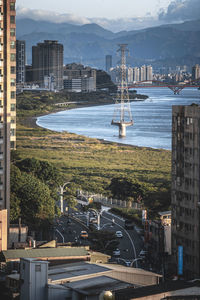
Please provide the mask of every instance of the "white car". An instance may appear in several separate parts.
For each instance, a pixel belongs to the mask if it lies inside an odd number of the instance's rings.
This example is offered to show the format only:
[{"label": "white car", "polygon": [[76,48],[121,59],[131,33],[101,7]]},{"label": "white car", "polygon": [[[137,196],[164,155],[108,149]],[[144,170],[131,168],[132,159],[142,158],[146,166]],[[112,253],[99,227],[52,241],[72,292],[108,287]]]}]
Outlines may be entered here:
[{"label": "white car", "polygon": [[122,238],[123,236],[122,232],[121,231],[117,231],[116,230],[115,235],[117,238]]},{"label": "white car", "polygon": [[119,249],[117,247],[113,252],[113,256],[120,256],[121,253]]}]

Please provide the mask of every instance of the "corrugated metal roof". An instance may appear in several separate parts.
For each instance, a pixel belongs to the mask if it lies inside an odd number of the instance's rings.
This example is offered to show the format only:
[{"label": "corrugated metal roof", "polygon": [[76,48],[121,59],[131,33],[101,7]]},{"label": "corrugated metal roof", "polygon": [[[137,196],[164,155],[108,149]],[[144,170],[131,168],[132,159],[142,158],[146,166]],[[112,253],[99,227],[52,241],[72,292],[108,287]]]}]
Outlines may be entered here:
[{"label": "corrugated metal roof", "polygon": [[48,257],[72,257],[77,256],[75,257],[89,255],[88,251],[85,248],[81,247],[74,247],[72,248],[56,248],[28,249],[27,250],[21,249],[2,251],[2,253],[6,260],[10,259],[25,258],[29,258]]}]

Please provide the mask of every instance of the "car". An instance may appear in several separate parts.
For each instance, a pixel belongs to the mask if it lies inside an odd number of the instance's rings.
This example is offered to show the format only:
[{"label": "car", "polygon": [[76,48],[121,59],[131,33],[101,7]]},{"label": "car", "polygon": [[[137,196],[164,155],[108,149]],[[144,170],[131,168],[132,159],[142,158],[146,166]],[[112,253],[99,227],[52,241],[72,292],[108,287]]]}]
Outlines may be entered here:
[{"label": "car", "polygon": [[97,218],[93,217],[91,217],[89,221],[89,222],[93,224],[97,224],[98,222]]},{"label": "car", "polygon": [[121,253],[119,249],[117,247],[114,251],[113,249],[113,256],[120,256]]},{"label": "car", "polygon": [[143,258],[145,258],[148,252],[145,250],[141,250],[138,256],[138,257]]},{"label": "car", "polygon": [[89,238],[88,237],[88,233],[85,231],[81,231],[80,236],[80,238],[85,239]]},{"label": "car", "polygon": [[117,238],[122,238],[123,237],[123,233],[121,231],[117,231],[116,230],[115,235]]}]

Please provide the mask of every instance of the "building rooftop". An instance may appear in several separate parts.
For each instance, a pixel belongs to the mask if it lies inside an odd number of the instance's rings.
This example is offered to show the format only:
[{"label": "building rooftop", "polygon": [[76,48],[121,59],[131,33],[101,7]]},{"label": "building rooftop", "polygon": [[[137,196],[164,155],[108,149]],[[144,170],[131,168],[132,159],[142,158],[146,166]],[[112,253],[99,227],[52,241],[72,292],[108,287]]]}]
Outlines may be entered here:
[{"label": "building rooftop", "polygon": [[117,279],[111,278],[107,276],[100,276],[92,279],[87,279],[69,283],[63,285],[67,287],[77,291],[79,294],[88,295],[99,295],[102,291],[103,290],[110,290],[114,291],[123,288],[133,287],[133,285]]},{"label": "building rooftop", "polygon": [[[167,281],[158,285],[146,286],[147,287],[130,288],[125,290],[123,289],[118,291],[116,296],[115,294],[116,300],[121,300],[121,299],[125,300],[134,299],[142,297],[147,297],[147,296],[170,292],[178,290],[188,289],[189,288],[196,287],[200,284],[199,283],[189,282],[176,280],[176,281]],[[196,289],[198,290],[200,294],[200,288]]]},{"label": "building rooftop", "polygon": [[63,265],[58,267],[49,268],[48,277],[50,281],[59,282],[57,281],[67,280],[65,279],[72,281],[78,276],[80,278],[84,276],[90,276],[94,274],[99,274],[103,272],[108,272],[111,270],[109,268],[94,264],[88,263],[82,263],[78,262],[80,263],[75,263]]},{"label": "building rooftop", "polygon": [[63,247],[59,248],[50,248],[30,249],[22,249],[10,250],[2,251],[0,255],[0,261],[14,260],[22,258],[35,258],[39,259],[44,258],[48,259],[53,258],[57,258],[59,259],[68,257],[69,258],[90,256],[90,253],[83,247]]}]

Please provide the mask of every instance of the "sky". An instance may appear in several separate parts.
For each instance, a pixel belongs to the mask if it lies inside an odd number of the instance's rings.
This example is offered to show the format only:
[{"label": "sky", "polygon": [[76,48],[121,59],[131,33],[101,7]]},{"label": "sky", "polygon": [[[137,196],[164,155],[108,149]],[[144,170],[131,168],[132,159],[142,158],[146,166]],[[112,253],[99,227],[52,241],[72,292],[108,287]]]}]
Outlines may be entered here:
[{"label": "sky", "polygon": [[58,13],[64,13],[75,14],[83,17],[90,18],[108,18],[112,19],[119,18],[128,18],[138,16],[143,16],[149,13],[154,15],[158,12],[160,8],[167,7],[171,0],[56,0],[17,0],[17,5],[28,8],[37,9],[52,10]]},{"label": "sky", "polygon": [[64,22],[81,25],[89,23],[96,23],[107,29],[114,31],[139,29],[169,23],[175,23],[195,19],[200,19],[200,0],[55,0],[17,0],[17,14],[18,18],[27,17],[37,20],[45,20],[55,22]]}]

